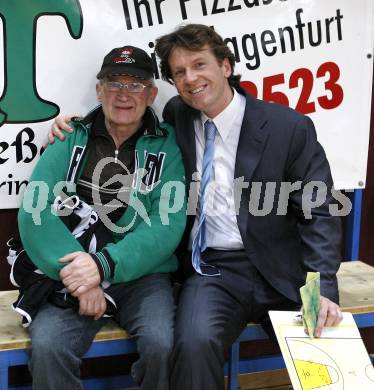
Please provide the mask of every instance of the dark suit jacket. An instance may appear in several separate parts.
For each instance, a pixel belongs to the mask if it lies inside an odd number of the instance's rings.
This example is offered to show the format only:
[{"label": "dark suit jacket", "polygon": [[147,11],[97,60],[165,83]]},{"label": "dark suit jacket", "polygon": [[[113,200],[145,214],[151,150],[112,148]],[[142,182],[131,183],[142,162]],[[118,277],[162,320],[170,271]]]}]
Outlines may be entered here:
[{"label": "dark suit jacket", "polygon": [[[317,140],[315,129],[311,119],[286,107],[257,100],[238,88],[238,91],[246,96],[246,105],[236,157],[235,178],[243,177],[245,182],[249,182],[249,188],[243,189],[237,221],[246,253],[258,270],[273,287],[290,299],[299,302],[300,298],[299,288],[304,284],[307,271],[319,271],[321,275],[321,295],[339,303],[336,274],[340,263],[340,245],[341,233],[340,218],[329,215],[329,203],[337,203],[331,195],[332,181],[329,165],[323,149]],[[193,174],[196,170],[196,157],[194,119],[199,118],[200,113],[185,104],[177,95],[169,101],[165,107],[163,115],[165,120],[176,127],[177,141],[181,149],[185,164],[188,188]],[[305,185],[312,181],[322,181],[328,188],[326,201],[320,206],[311,210],[311,219],[305,218],[302,208],[302,196]],[[275,196],[271,211],[265,216],[254,215],[249,204],[250,198],[255,199],[255,182],[263,183],[259,210],[264,203],[264,191],[265,183],[276,183]],[[291,192],[284,215],[277,215],[278,205],[285,205],[278,193],[282,182],[293,182],[302,181],[301,189]],[[187,251],[188,237],[194,221],[194,215],[190,215],[188,221],[181,247]]]}]

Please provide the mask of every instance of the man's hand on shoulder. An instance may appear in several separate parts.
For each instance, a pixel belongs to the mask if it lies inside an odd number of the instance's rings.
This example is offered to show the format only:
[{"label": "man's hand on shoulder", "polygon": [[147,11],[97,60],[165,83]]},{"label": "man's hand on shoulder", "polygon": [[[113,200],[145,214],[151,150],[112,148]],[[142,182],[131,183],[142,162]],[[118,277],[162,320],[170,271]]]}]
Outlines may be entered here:
[{"label": "man's hand on shoulder", "polygon": [[342,321],[343,317],[340,307],[335,303],[325,297],[321,296],[320,299],[320,309],[315,332],[315,337],[320,337],[323,327],[331,327],[336,326]]},{"label": "man's hand on shoulder", "polygon": [[106,310],[107,305],[105,298],[104,293],[101,287],[95,287],[80,295],[78,299],[79,299],[79,314],[81,315],[92,316],[96,320],[102,317]]},{"label": "man's hand on shoulder", "polygon": [[59,261],[61,263],[68,263],[60,272],[60,277],[63,283],[72,295],[77,297],[91,289],[98,286],[101,282],[99,270],[95,262],[89,254],[85,252],[73,252],[62,257]]},{"label": "man's hand on shoulder", "polygon": [[68,124],[74,116],[80,116],[78,115],[73,115],[67,116],[69,115],[63,116],[61,115],[56,117],[53,123],[50,131],[48,134],[48,144],[53,144],[55,141],[54,137],[56,137],[62,141],[66,138],[65,137],[63,131],[63,130],[69,133],[73,132],[73,130]]}]

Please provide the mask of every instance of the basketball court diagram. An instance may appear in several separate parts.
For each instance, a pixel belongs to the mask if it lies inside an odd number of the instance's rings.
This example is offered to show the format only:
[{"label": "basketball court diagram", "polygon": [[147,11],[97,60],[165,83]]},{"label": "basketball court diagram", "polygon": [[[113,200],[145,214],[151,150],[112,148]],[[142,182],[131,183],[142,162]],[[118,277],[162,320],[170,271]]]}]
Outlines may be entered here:
[{"label": "basketball court diagram", "polygon": [[374,369],[352,316],[349,312],[344,314],[343,322],[337,327],[324,329],[321,337],[312,339],[304,333],[304,327],[294,321],[298,312],[279,312],[274,311],[269,312],[294,390],[350,390],[354,389],[367,390],[374,390]]}]

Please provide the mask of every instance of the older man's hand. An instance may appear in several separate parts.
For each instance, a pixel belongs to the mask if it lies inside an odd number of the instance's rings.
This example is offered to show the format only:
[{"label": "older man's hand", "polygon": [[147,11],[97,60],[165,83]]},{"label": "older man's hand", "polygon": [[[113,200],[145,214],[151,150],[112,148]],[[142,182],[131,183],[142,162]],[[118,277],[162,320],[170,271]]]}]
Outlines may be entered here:
[{"label": "older man's hand", "polygon": [[62,257],[59,261],[61,263],[69,263],[60,272],[60,278],[65,286],[72,295],[77,297],[100,284],[100,276],[99,271],[95,262],[89,254],[84,252],[73,252]]},{"label": "older man's hand", "polygon": [[104,295],[104,293],[101,287],[94,287],[86,292],[81,294],[78,299],[79,299],[79,314],[81,315],[92,316],[96,320],[102,317],[106,310],[107,304]]},{"label": "older man's hand", "polygon": [[331,327],[336,326],[342,321],[343,317],[340,307],[329,299],[325,297],[321,296],[320,299],[320,309],[315,332],[315,337],[320,337],[323,327]]}]

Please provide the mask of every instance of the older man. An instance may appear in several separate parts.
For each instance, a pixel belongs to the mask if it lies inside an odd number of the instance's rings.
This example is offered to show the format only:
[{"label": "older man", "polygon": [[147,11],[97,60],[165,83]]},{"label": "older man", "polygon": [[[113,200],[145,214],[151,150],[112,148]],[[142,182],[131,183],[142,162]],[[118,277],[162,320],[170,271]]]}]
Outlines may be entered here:
[{"label": "older man", "polygon": [[[180,152],[175,140],[174,129],[166,124],[160,124],[150,106],[157,95],[151,58],[141,48],[126,46],[108,52],[97,76],[96,92],[100,105],[83,118],[74,120],[71,125],[76,131],[66,136],[66,142],[57,142],[46,150],[34,170],[19,213],[19,228],[23,246],[38,274],[44,273],[49,280],[61,281],[68,292],[78,299],[79,313],[67,304],[63,309],[52,302],[58,302],[54,298],[59,292],[56,287],[41,304],[28,328],[32,339],[31,369],[34,389],[80,389],[79,368],[82,357],[89,347],[95,335],[106,320],[103,315],[107,308],[107,297],[112,296],[116,310],[115,316],[121,326],[135,337],[140,358],[133,366],[132,375],[142,390],[167,390],[169,386],[169,356],[172,346],[175,308],[169,274],[178,267],[173,253],[180,240],[185,226],[184,171]],[[77,231],[77,227],[63,221],[67,208],[81,221],[85,219],[81,211],[88,208],[93,205],[89,223],[81,232],[87,232],[96,216],[101,217],[101,229],[95,230],[99,242],[104,231],[108,234],[102,247],[92,248],[92,239],[89,245],[83,244]],[[46,200],[46,207],[41,210],[38,219],[30,211],[29,204],[40,204],[41,199]],[[73,198],[76,204],[69,204]]]}]

